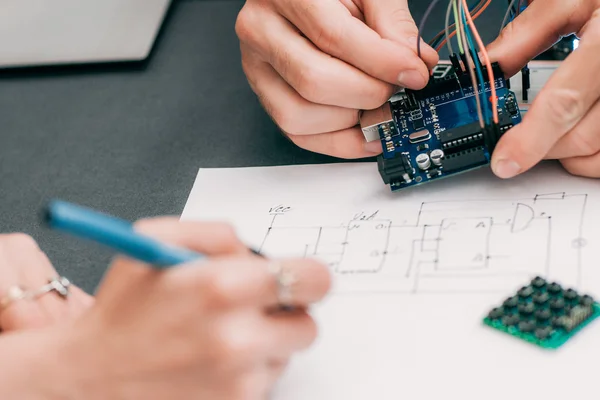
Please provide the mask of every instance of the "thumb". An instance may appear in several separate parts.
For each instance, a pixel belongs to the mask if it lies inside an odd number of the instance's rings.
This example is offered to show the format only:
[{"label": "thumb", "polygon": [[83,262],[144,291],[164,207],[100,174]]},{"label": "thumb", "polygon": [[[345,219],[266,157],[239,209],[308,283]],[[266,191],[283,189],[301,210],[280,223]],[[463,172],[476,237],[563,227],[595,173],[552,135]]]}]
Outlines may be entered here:
[{"label": "thumb", "polygon": [[[535,1],[527,8],[513,21],[504,28],[498,38],[487,47],[488,54],[492,62],[498,61],[507,76],[513,76],[534,58],[549,48],[563,36],[578,31],[585,22],[589,6],[582,6],[580,1],[549,0],[547,1]],[[572,18],[564,16],[572,11]]]},{"label": "thumb", "polygon": [[439,57],[436,51],[418,37],[418,29],[412,16],[409,9],[407,0],[361,0],[363,10],[366,24],[383,38],[390,40],[403,45],[411,49],[417,59],[417,40],[421,40],[421,57],[429,69],[433,68],[439,61]]}]

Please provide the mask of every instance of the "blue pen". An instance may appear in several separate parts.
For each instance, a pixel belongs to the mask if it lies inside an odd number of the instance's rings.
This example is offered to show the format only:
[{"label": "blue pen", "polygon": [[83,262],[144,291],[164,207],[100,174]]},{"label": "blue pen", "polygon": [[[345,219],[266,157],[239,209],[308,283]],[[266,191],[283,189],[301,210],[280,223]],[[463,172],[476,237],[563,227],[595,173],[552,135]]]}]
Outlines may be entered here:
[{"label": "blue pen", "polygon": [[[44,215],[46,222],[51,228],[102,244],[132,258],[160,268],[164,268],[201,259],[206,256],[186,249],[168,245],[136,232],[130,222],[87,208],[59,200],[50,202],[45,210]],[[256,251],[252,250],[254,254],[261,255]]]}]

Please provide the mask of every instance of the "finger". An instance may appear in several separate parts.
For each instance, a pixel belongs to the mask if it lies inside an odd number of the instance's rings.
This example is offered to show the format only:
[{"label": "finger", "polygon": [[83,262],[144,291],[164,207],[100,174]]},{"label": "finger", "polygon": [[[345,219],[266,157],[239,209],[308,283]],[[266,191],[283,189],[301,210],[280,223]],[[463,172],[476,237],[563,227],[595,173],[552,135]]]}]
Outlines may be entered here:
[{"label": "finger", "polygon": [[15,303],[12,304],[5,309],[0,316],[0,330],[4,332],[33,329],[39,329],[50,325],[52,322],[44,312],[40,309],[39,305],[29,301],[19,301],[19,304]]},{"label": "finger", "polygon": [[600,121],[600,102],[597,102],[579,124],[557,142],[545,158],[548,159],[561,159],[595,155],[600,149],[600,129],[597,122]]},{"label": "finger", "polygon": [[[213,222],[182,221],[175,217],[156,217],[137,221],[134,225],[134,229],[148,236],[172,245],[181,246],[208,256],[243,254],[251,254],[249,248],[242,243],[231,226],[223,223]],[[137,284],[150,283],[162,272],[148,268],[147,264],[129,259],[118,255],[113,262],[109,272],[105,277],[106,285],[102,285],[98,293],[99,297],[103,296],[103,288],[109,286],[111,294],[121,293],[127,290],[132,283]]]},{"label": "finger", "polygon": [[341,3],[346,7],[353,17],[359,19],[359,20],[364,22],[364,15],[361,9],[355,4],[353,0],[340,0]]},{"label": "finger", "polygon": [[78,317],[91,307],[95,302],[95,298],[80,288],[72,285],[70,288],[70,296],[72,301],[69,303],[70,309],[69,313],[70,317]]},{"label": "finger", "polygon": [[289,260],[268,260],[263,263],[262,271],[266,272],[266,274],[262,273],[262,278],[257,276],[257,293],[262,293],[261,301],[268,307],[276,307],[280,304],[279,292],[278,275],[269,269],[275,267],[281,268],[282,279],[286,280],[290,279],[288,290],[289,292],[286,301],[287,305],[303,308],[320,301],[324,298],[330,289],[331,285],[331,277],[329,269],[323,263],[310,259],[293,259]]},{"label": "finger", "polygon": [[[0,282],[0,294],[3,298],[11,287],[19,286],[28,291],[36,291],[47,284],[49,280],[56,277],[57,273],[45,254],[41,251],[34,240],[27,235],[19,234],[12,234],[8,235],[0,235],[0,268],[2,275]],[[69,290],[73,295],[65,299],[60,297],[52,291],[32,299],[16,300],[5,308],[0,315],[0,325],[3,330],[31,329],[46,326],[79,314],[86,303],[81,291],[71,286]]]},{"label": "finger", "polygon": [[[47,316],[50,323],[55,323],[78,317],[84,311],[88,308],[93,301],[91,297],[71,283],[68,289],[69,293],[68,298],[63,298],[53,291],[43,295],[34,300]],[[37,256],[38,262],[37,267],[21,258],[23,261],[20,268],[22,281],[28,286],[33,289],[37,289],[47,284],[50,280],[59,276],[46,254],[39,250]],[[14,260],[20,255],[14,254]]]},{"label": "finger", "polygon": [[[379,34],[382,38],[391,40],[403,46],[406,46],[413,51],[418,56],[417,47],[418,29],[410,12],[407,0],[363,0],[364,12],[366,20],[366,24]],[[438,53],[421,39],[421,57],[430,69],[436,66],[439,61],[439,57]]]},{"label": "finger", "polygon": [[600,178],[600,152],[594,155],[583,157],[577,157],[560,160],[561,163],[566,170],[571,174],[583,177],[592,178]]},{"label": "finger", "polygon": [[581,28],[591,14],[595,2],[573,0],[569,1],[559,0],[548,0],[546,1],[535,1],[526,9],[516,19],[506,26],[498,38],[487,47],[488,54],[492,61],[498,61],[507,76],[512,76],[538,55],[550,47],[559,40],[561,36],[575,32]]},{"label": "finger", "polygon": [[[257,257],[234,257],[229,256],[213,258],[209,263],[204,263],[202,268],[194,268],[194,264],[190,264],[190,268],[182,268],[173,272],[165,279],[174,279],[172,287],[180,287],[184,285],[190,285],[189,290],[203,293],[204,301],[213,308],[238,306],[243,305],[269,310],[279,306],[279,290],[277,279],[268,267],[273,261]],[[306,259],[280,261],[282,267],[294,278],[290,288],[290,305],[296,307],[303,308],[319,301],[327,294],[331,284],[329,269],[317,261]]]},{"label": "finger", "polygon": [[182,246],[206,255],[235,254],[246,254],[250,251],[240,240],[237,236],[235,230],[229,225],[218,222],[209,222],[181,221],[175,217],[159,217],[157,218],[143,219],[134,224],[136,230],[161,241],[175,245]]},{"label": "finger", "polygon": [[596,56],[600,48],[600,25],[596,19],[593,26],[582,40],[579,49],[568,57],[552,76],[541,91],[524,117],[522,122],[506,133],[500,141],[493,155],[492,166],[495,173],[502,178],[510,178],[529,169],[544,158],[560,139],[578,124],[596,102],[600,92],[600,81],[595,77],[600,64],[600,58]]},{"label": "finger", "polygon": [[295,353],[307,349],[314,341],[317,335],[317,327],[315,322],[309,314],[303,310],[295,310],[297,311],[288,312],[275,315],[271,315],[264,318],[261,331],[263,334],[263,339],[268,345],[269,352],[268,356],[273,357],[290,357]]},{"label": "finger", "polygon": [[[32,248],[37,252],[37,244],[29,237],[22,235],[0,235],[0,266],[2,269],[2,277],[0,280],[0,298],[5,299],[10,288],[17,285],[24,286],[25,282],[20,282],[19,270],[8,256],[9,247],[18,245],[21,250],[25,250],[25,254],[29,253]],[[27,327],[32,329],[46,326],[48,317],[44,314],[37,303],[26,301],[15,301],[0,311],[0,328],[3,330],[13,330]],[[20,241],[24,243],[14,243]]]},{"label": "finger", "polygon": [[266,111],[280,128],[286,132],[297,135],[311,135],[316,133],[336,131],[354,126],[358,123],[358,110],[324,105],[318,105],[310,102],[301,96],[283,80],[272,67],[268,64],[248,55],[243,61],[243,66],[250,84]]},{"label": "finger", "polygon": [[227,395],[222,398],[230,399],[271,399],[272,384],[271,374],[268,366],[262,365],[253,365],[253,368],[248,369],[246,365],[242,367],[248,370],[241,376],[236,378],[236,385],[228,385],[227,391]]},{"label": "finger", "polygon": [[60,323],[72,320],[81,316],[94,304],[94,298],[76,286],[71,285],[69,289],[70,293],[68,299],[63,300],[65,310],[59,314],[48,312],[43,305],[38,302],[29,300],[23,300],[18,303],[15,303],[6,308],[0,317],[0,330],[5,332],[41,328]]},{"label": "finger", "polygon": [[271,388],[275,386],[281,377],[289,363],[289,357],[284,359],[275,359],[270,361],[268,366],[269,374],[269,378],[267,383],[269,388]]},{"label": "finger", "polygon": [[71,285],[70,289],[69,299],[63,303],[67,310],[59,315],[53,314],[49,315],[44,309],[42,305],[34,301],[20,301],[11,305],[4,310],[0,316],[0,329],[5,332],[21,330],[42,328],[54,324],[77,318],[85,313],[94,303],[94,298],[77,287]]},{"label": "finger", "polygon": [[[136,230],[148,236],[172,245],[181,246],[208,256],[234,255],[251,255],[250,250],[240,240],[231,226],[223,223],[211,222],[181,221],[175,217],[157,217],[138,221],[133,225]],[[118,256],[113,262],[98,292],[98,298],[116,297],[130,290],[131,285],[152,285],[156,280],[164,277],[167,271],[148,268],[148,264],[135,260],[131,260],[126,257]],[[186,266],[195,268],[181,268],[188,270],[203,270],[192,262]],[[172,287],[179,287],[180,282],[174,282]],[[198,261],[204,266],[206,259]]]},{"label": "finger", "polygon": [[279,15],[265,12],[253,12],[244,20],[247,28],[238,27],[238,30],[246,29],[254,32],[241,35],[249,46],[265,61],[271,64],[280,76],[302,97],[312,103],[355,109],[370,109],[378,107],[391,97],[393,86],[372,77],[341,60],[324,53],[297,31],[289,22]]},{"label": "finger", "polygon": [[278,378],[287,366],[289,364],[290,358],[288,357],[282,357],[284,358],[278,357],[280,358],[274,358],[268,361],[268,366],[272,376],[274,380],[277,380]]},{"label": "finger", "polygon": [[289,139],[298,146],[306,150],[344,159],[356,159],[372,157],[382,153],[382,144],[378,141],[370,142],[366,142],[360,127],[352,127],[354,128],[344,129],[339,131],[314,135],[288,135]]},{"label": "finger", "polygon": [[415,55],[414,51],[389,39],[382,38],[379,34],[351,15],[344,5],[337,0],[285,0],[274,3],[279,12],[298,28],[319,48],[324,52],[353,65],[368,74],[376,78],[392,84],[397,84],[412,89],[421,89],[427,84],[429,77],[428,69],[424,62]]},{"label": "finger", "polygon": [[[2,292],[5,293],[10,286],[20,286],[27,290],[37,290],[48,283],[50,279],[56,277],[57,273],[45,255],[39,248],[34,239],[21,234],[12,234],[6,236],[2,235],[2,244],[3,264],[16,271],[17,275],[13,277],[14,281],[2,280]],[[66,311],[64,300],[59,298],[51,292],[31,301],[24,300],[16,301],[13,306],[4,310],[3,316],[9,320],[17,313],[25,312],[23,306],[27,307],[33,305],[37,307],[41,315],[40,324],[48,324],[61,317]]]}]

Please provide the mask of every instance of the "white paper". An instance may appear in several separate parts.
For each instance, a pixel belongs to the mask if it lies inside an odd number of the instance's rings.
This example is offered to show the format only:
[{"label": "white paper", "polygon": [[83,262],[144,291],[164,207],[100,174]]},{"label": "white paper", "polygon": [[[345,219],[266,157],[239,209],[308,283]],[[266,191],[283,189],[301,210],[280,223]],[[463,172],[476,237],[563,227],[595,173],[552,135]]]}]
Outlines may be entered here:
[{"label": "white paper", "polygon": [[185,220],[222,220],[234,225],[242,239],[272,257],[317,257],[330,264],[334,278],[333,292],[313,310],[321,331],[313,348],[295,357],[276,390],[275,400],[354,400],[531,399],[597,399],[600,393],[595,379],[600,361],[600,321],[592,323],[558,351],[546,351],[481,324],[486,313],[538,274],[600,298],[600,188],[599,181],[573,177],[554,164],[545,164],[516,179],[504,181],[494,177],[488,168],[392,194],[382,182],[373,163],[226,169],[201,169],[182,215]]}]

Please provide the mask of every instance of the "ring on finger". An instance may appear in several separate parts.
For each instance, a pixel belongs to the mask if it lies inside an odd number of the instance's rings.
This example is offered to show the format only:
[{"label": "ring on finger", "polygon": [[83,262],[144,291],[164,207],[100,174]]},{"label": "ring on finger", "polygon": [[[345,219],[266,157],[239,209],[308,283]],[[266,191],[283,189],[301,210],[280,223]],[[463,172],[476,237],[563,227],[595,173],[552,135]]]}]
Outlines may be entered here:
[{"label": "ring on finger", "polygon": [[283,307],[287,307],[291,306],[293,298],[292,288],[297,280],[294,274],[281,263],[276,261],[272,261],[269,265],[268,269],[271,274],[275,276],[277,284],[278,290],[278,300],[279,304]]},{"label": "ring on finger", "polygon": [[5,297],[0,300],[0,310],[4,310],[12,303],[19,300],[29,300],[37,298],[47,293],[54,291],[62,298],[65,299],[69,296],[70,282],[66,277],[57,277],[56,278],[50,279],[47,284],[36,290],[28,290],[22,286],[18,285],[13,286],[8,289]]}]

